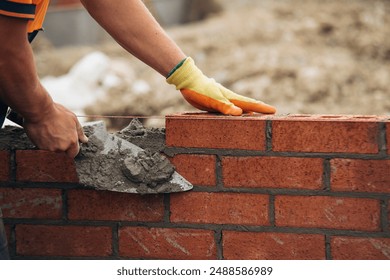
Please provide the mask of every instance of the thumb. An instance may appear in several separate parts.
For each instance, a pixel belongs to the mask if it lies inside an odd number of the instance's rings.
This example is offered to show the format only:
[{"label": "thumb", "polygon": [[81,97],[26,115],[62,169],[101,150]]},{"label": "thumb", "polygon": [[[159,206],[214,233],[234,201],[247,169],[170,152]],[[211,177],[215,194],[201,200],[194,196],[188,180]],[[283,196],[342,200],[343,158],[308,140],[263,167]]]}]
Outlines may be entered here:
[{"label": "thumb", "polygon": [[85,134],[81,125],[78,120],[77,122],[76,120],[76,126],[77,130],[78,138],[81,143],[87,143],[89,139],[88,138]]}]

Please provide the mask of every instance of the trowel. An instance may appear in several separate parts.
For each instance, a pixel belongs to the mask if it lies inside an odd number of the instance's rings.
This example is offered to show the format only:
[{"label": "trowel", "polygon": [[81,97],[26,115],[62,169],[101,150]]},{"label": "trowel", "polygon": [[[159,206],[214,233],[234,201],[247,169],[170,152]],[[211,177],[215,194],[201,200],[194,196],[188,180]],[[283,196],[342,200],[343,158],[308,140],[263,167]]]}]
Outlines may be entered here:
[{"label": "trowel", "polygon": [[163,193],[181,192],[191,190],[193,185],[176,172],[173,166],[168,159],[159,152],[153,152],[142,148],[114,134],[108,132],[103,121],[85,123],[83,126],[85,133],[89,139],[88,143],[81,145],[79,155],[75,158],[75,162],[80,184],[94,188],[98,190],[103,190],[119,192],[144,194]]},{"label": "trowel", "polygon": [[[103,121],[97,122],[90,122],[83,125],[84,130],[89,139],[88,143],[80,145],[80,154],[75,158],[76,168],[80,184],[100,190],[130,193],[148,194],[159,193],[167,193],[188,191],[193,188],[192,184],[176,172],[173,166],[167,158],[161,154],[161,151],[154,149],[154,152],[150,150],[142,148],[124,139],[127,133],[120,133],[114,134],[108,133],[105,125]],[[14,111],[8,110],[6,117],[15,123],[23,127],[23,119]],[[134,126],[136,135],[144,130],[141,123],[134,119],[129,127]]]}]

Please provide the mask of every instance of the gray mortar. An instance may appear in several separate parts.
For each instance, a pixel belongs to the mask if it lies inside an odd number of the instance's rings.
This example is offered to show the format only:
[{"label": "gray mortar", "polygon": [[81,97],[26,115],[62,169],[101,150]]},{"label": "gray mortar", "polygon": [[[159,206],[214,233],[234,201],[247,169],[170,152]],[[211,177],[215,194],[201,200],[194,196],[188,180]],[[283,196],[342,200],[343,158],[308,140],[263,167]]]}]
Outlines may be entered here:
[{"label": "gray mortar", "polygon": [[[88,143],[80,145],[80,154],[75,158],[75,162],[80,184],[100,190],[145,194],[152,193],[165,193],[186,191],[192,189],[192,185],[177,173],[167,158],[160,153],[165,148],[165,133],[163,129],[145,129],[138,120],[133,120],[125,129],[115,134],[108,133],[103,122],[94,122],[86,124],[83,128],[89,139]],[[30,142],[23,129],[15,127],[7,127],[0,130],[0,149],[13,150],[35,149],[34,145]],[[141,147],[129,142],[139,143]]]},{"label": "gray mortar", "polygon": [[144,149],[154,152],[162,152],[165,147],[165,128],[145,128],[142,124],[138,119],[133,119],[128,126],[115,134],[115,135],[136,145]]},{"label": "gray mortar", "polygon": [[[89,143],[81,145],[80,153],[76,159],[76,165],[79,178],[81,184],[94,187],[95,189],[135,193],[161,193],[185,191],[191,189],[192,185],[178,174],[167,158],[160,154],[161,147],[157,148],[153,141],[153,133],[148,134],[146,129],[141,126],[138,122],[133,120],[131,124],[124,130],[117,134],[109,134],[106,130],[103,122],[95,122],[84,126],[84,130],[89,139]],[[116,135],[125,135],[134,138],[138,137],[138,141],[143,143],[145,147],[149,147],[149,149],[145,150]],[[141,141],[147,136],[148,141]]]},{"label": "gray mortar", "polygon": [[35,146],[29,139],[22,128],[13,126],[5,126],[4,128],[0,129],[0,150],[29,150],[37,148]]}]

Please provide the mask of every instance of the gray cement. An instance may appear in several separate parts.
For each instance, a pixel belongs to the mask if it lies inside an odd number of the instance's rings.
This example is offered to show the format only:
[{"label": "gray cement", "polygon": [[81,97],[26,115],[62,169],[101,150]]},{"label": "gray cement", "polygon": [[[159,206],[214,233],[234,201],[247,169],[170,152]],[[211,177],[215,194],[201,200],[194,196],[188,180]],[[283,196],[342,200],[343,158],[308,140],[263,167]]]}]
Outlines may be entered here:
[{"label": "gray cement", "polygon": [[[89,139],[88,143],[80,145],[80,154],[75,158],[75,162],[80,184],[100,190],[104,190],[120,192],[148,194],[153,193],[165,193],[186,191],[192,189],[192,185],[175,171],[174,167],[166,157],[161,153],[165,146],[165,134],[163,129],[145,129],[138,120],[133,120],[125,129],[115,134],[108,133],[103,122],[92,122],[84,125],[84,130]],[[23,129],[14,127],[6,127],[0,131],[0,149],[12,150],[29,149],[35,148],[24,133]],[[136,145],[130,142],[140,143],[140,146]]]},{"label": "gray cement", "polygon": [[165,145],[165,128],[145,128],[142,124],[138,119],[133,119],[128,126],[115,134],[115,135],[136,145],[144,149],[149,150],[153,152],[163,152]]}]

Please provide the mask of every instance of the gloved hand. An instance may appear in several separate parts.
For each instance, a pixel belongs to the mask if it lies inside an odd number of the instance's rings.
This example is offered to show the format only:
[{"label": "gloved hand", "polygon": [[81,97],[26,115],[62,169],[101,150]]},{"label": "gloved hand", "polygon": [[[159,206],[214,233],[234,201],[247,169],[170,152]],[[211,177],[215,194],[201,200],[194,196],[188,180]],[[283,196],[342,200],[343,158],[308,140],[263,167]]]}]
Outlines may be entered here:
[{"label": "gloved hand", "polygon": [[269,114],[273,114],[277,111],[274,107],[257,100],[239,95],[229,90],[214,80],[205,76],[195,64],[192,58],[188,57],[171,72],[167,79],[167,83],[175,85],[177,90],[180,90],[184,98],[193,106],[201,110],[204,110],[210,112],[219,112],[223,114],[238,116],[245,112],[255,112]]}]

